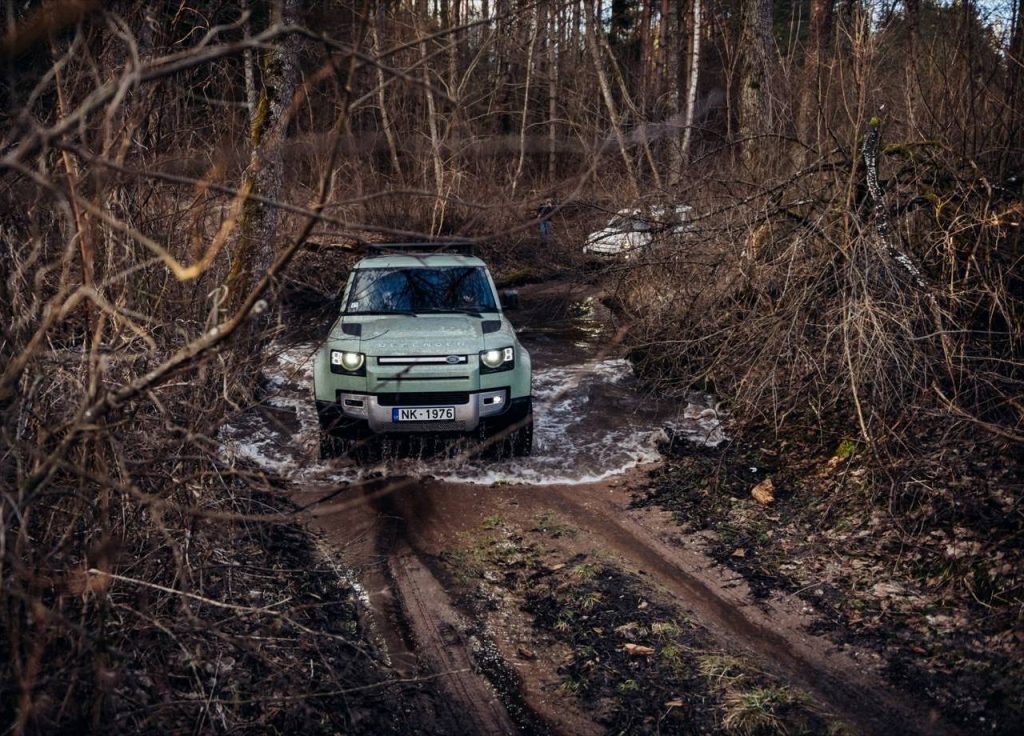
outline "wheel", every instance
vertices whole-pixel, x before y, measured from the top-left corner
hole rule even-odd
[[[320,444],[319,455],[321,460],[328,460],[337,457],[347,455],[352,448],[354,443],[350,440],[340,438],[332,434],[328,431],[322,431],[320,435]]]
[[[367,427],[365,420],[356,420],[344,417],[335,411],[326,412],[318,410],[318,418],[320,427],[319,455],[321,460],[326,460],[337,457],[349,457],[357,461],[362,456],[364,448],[372,434]]]
[[[527,417],[526,423],[523,426],[511,433],[508,442],[511,456],[516,457],[524,457],[532,455],[533,441],[533,419],[532,414]]]

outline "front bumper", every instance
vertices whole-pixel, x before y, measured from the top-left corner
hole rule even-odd
[[[529,398],[510,399],[510,388],[504,387],[460,394],[440,393],[432,395],[427,393],[411,394],[369,394],[338,392],[335,402],[316,401],[321,425],[324,429],[344,434],[377,433],[468,433],[498,425],[506,425],[524,418],[523,406],[529,407]],[[394,409],[399,407],[422,408],[454,406],[456,419],[449,421],[395,422],[392,418]]]

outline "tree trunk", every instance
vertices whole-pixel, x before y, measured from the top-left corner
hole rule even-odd
[[[669,80],[668,84],[672,84],[674,80],[670,75],[671,65],[671,49],[673,45],[670,41],[670,27],[676,15],[672,11],[673,5],[671,0],[662,0],[660,12],[659,37],[659,52],[657,56],[657,66],[655,72],[659,85],[656,91],[657,96],[661,97],[666,91],[662,80]]]
[[[821,73],[822,63],[827,55],[831,39],[833,12],[833,0],[811,0],[809,37],[804,59],[804,79],[803,92],[799,110],[798,133],[803,143],[813,149],[817,149],[822,94],[821,85]],[[913,3],[918,0],[908,0]]]
[[[1014,22],[1007,62],[1008,103],[1009,117],[1007,128],[1007,147],[1003,169],[1003,174],[1017,173],[1024,157],[1024,118],[1024,54],[1024,0],[1017,0]]]
[[[262,63],[262,83],[249,131],[251,151],[250,162],[244,176],[253,193],[269,200],[279,200],[284,190],[284,168],[283,145],[290,118],[289,108],[298,85],[298,38],[290,35],[280,39],[276,45],[264,53]],[[278,208],[247,198],[239,220],[239,235],[233,250],[231,268],[226,285],[228,289],[228,302],[232,308],[240,306],[252,285],[262,277],[277,255]],[[272,25],[297,23],[299,0],[280,0],[273,6]]]
[[[557,14],[549,2],[545,7],[548,14],[548,28],[546,52],[548,107],[548,147],[547,174],[549,182],[554,180],[556,173],[556,158],[558,103],[558,69],[556,53],[557,27]]]
[[[386,92],[387,86],[384,71],[381,66],[376,66],[378,102],[382,127],[388,148],[392,170],[396,177],[401,178],[402,172],[391,116],[388,106]],[[375,56],[379,56],[381,52],[380,33],[380,20],[386,10],[382,4],[373,15],[373,19],[370,25],[371,37],[373,46],[372,50]]]
[[[911,54],[916,58],[916,53],[918,48],[920,37],[920,0],[905,0],[906,18],[906,23],[907,31],[910,41]]]
[[[744,0],[742,46],[745,52],[739,95],[739,131],[743,161],[749,166],[753,165],[759,157],[757,153],[765,147],[763,143],[751,139],[761,132],[774,130],[775,126],[770,105],[773,77],[773,39],[772,34],[773,0]]]
[[[633,195],[639,197],[639,186],[623,132],[620,119],[607,77],[602,63],[599,44],[597,36],[600,24],[594,8],[594,0],[584,0],[586,13],[587,27],[587,36],[586,41],[612,129],[625,167],[625,173],[630,183]]]
[[[908,53],[908,61],[903,65],[905,69],[905,83],[908,127],[912,130],[916,130],[917,109],[922,105],[918,76],[918,66],[920,43],[920,0],[904,0],[906,15],[905,19]]]
[[[243,52],[243,68],[246,96],[247,112],[250,124],[255,114],[258,99],[255,82],[254,53],[252,49],[247,47]],[[251,37],[251,20],[247,19],[243,25],[243,33],[246,38]],[[242,0],[241,5],[242,12],[250,13],[250,5],[248,0]]]
[[[441,151],[440,136],[437,121],[437,112],[433,92],[431,88],[430,69],[428,61],[428,50],[426,40],[419,43],[422,63],[421,67],[424,93],[427,107],[427,120],[431,144],[431,158],[433,173],[435,193],[435,202],[432,218],[431,234],[436,234],[443,223],[444,217],[444,167]],[[421,30],[417,27],[417,34],[422,35]]]
[[[645,114],[649,111],[648,104],[649,94],[651,43],[650,35],[651,15],[651,6],[654,0],[639,0],[642,6],[639,31],[640,35],[640,57],[639,64],[640,68],[639,75],[640,87],[639,96],[641,107]]]
[[[700,65],[700,53],[702,37],[701,0],[692,0],[693,6],[692,47],[691,49],[689,73],[689,89],[687,95],[686,114],[681,153],[681,167],[676,176],[681,175],[681,168],[688,162],[689,149],[692,136],[692,128],[694,123]]]
[[[529,109],[530,95],[533,82],[534,61],[536,44],[540,31],[539,18],[537,22],[533,23],[533,32],[530,37],[527,53],[525,83],[519,137],[519,153],[516,170],[513,176],[511,187],[513,196],[515,194],[525,161],[526,153],[526,137],[529,120]]]
[[[674,183],[678,181],[685,163],[682,148],[682,131],[679,130],[685,121],[683,101],[683,89],[687,86],[685,82],[686,68],[685,55],[685,35],[686,29],[685,4],[680,0],[674,5],[675,13],[662,20],[667,24],[670,18],[675,27],[675,33],[671,34],[672,40],[670,48],[666,48],[666,79],[670,86],[668,93],[671,121],[676,130],[669,142],[670,158],[669,168],[670,172],[669,180]]]

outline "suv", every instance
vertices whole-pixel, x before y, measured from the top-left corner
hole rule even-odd
[[[687,222],[692,212],[692,207],[683,204],[670,207],[651,207],[648,214],[639,209],[621,209],[608,223],[605,227],[589,234],[582,249],[582,253],[605,257],[620,257],[626,259],[647,249],[660,237],[684,234],[688,228]]]
[[[484,262],[470,255],[436,252],[437,246],[415,244],[411,246],[377,246],[379,253],[356,263],[343,293],[342,312],[315,356],[314,388],[321,433],[321,456],[342,455],[373,434],[421,433],[470,435],[482,439],[498,436],[497,446],[505,454],[523,456],[531,453],[533,436],[531,360],[504,314],[492,279]],[[517,294],[508,294],[509,307],[516,307]]]

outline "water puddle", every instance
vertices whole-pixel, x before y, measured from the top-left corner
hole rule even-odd
[[[659,460],[658,444],[670,434],[713,447],[727,438],[710,396],[694,394],[684,401],[644,396],[638,392],[630,363],[618,358],[578,360],[560,365],[544,356],[555,353],[564,361],[566,353],[558,350],[561,340],[550,330],[538,344],[523,336],[534,357],[534,373],[535,444],[532,457],[497,460],[438,453],[422,456],[391,452],[385,442],[380,461],[356,466],[343,459],[323,461],[318,458],[319,430],[312,397],[312,362],[315,345],[300,344],[274,349],[264,376],[267,397],[263,405],[238,416],[221,430],[222,455],[228,460],[247,461],[295,482],[344,483],[384,474],[423,477],[471,484],[578,484],[599,481]],[[578,335],[569,343],[583,355]]]

